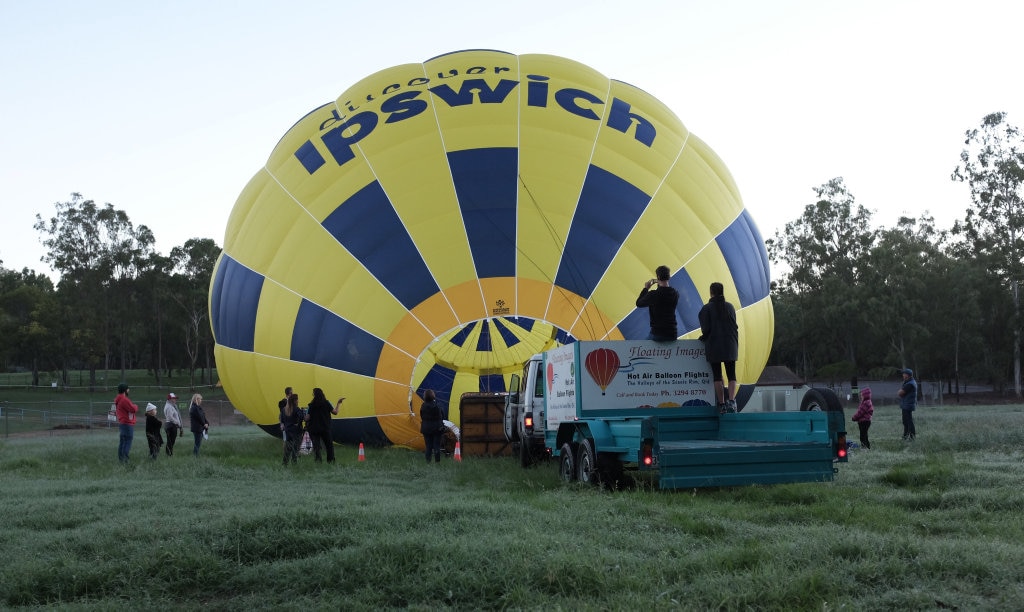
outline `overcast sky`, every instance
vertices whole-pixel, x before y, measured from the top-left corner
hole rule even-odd
[[[1009,0],[936,1],[708,0],[560,2],[556,0],[392,2],[174,0],[0,0],[0,258],[5,268],[50,273],[34,223],[37,213],[47,220],[73,192],[126,211],[134,224],[150,226],[161,254],[195,236],[223,243],[225,223],[238,195],[287,130],[308,111],[334,99],[361,78],[394,65],[419,62],[447,52],[472,48],[561,55],[648,91],[663,102],[722,158],[738,183],[744,202],[767,239],[815,200],[814,188],[840,175],[859,204],[874,212],[874,227],[892,227],[900,215],[932,214],[941,229],[962,218],[970,202],[966,186],[950,181],[967,131],[989,113],[1006,110],[1010,123],[1024,126],[1024,82],[1020,75],[1024,2]]]

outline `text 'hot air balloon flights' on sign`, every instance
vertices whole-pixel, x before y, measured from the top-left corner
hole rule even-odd
[[[642,90],[568,59],[547,55],[517,55],[491,50],[468,50],[382,70],[351,86],[336,99],[304,115],[285,135],[239,197],[230,216],[209,296],[219,374],[231,402],[254,422],[272,431],[278,420],[276,400],[286,385],[294,387],[304,405],[313,386],[347,400],[333,424],[334,441],[422,445],[417,416],[423,389],[434,389],[456,423],[459,396],[466,391],[501,391],[532,354],[574,341],[646,338],[648,313],[635,307],[637,294],[658,264],[672,269],[671,283],[680,293],[676,322],[683,338],[699,336],[698,312],[711,282],[722,282],[736,308],[742,335],[737,375],[741,383],[754,383],[768,358],[774,325],[765,246],[723,162],[665,106]],[[595,356],[594,380],[615,369]]]

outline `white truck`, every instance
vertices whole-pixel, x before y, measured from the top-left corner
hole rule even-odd
[[[567,481],[577,480],[615,486],[629,483],[637,473],[650,475],[661,488],[683,488],[765,483],[832,480],[836,462],[846,461],[846,435],[841,403],[830,390],[804,388],[800,411],[744,412],[718,414],[711,370],[705,358],[703,344],[696,340],[671,341],[626,340],[618,341],[578,341],[535,355],[524,366],[522,377],[514,374],[505,406],[505,434],[524,468],[546,458],[558,458],[561,478]]]

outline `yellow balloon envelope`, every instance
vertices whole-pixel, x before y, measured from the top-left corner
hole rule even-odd
[[[220,378],[233,404],[255,423],[275,432],[283,388],[293,386],[304,406],[317,386],[331,399],[347,398],[332,426],[336,442],[422,446],[418,414],[423,390],[432,389],[457,424],[459,399],[463,392],[501,391],[532,354],[575,340],[644,338],[649,332],[647,311],[635,307],[636,296],[657,265],[668,265],[680,296],[677,317],[681,337],[699,337],[698,313],[711,283],[718,280],[737,309],[741,343],[737,373],[740,384],[754,384],[769,357],[774,325],[766,248],[725,165],[667,107],[643,91],[562,57],[470,49],[383,70],[353,85],[339,97],[304,116],[282,137],[266,164],[242,191],[230,216],[209,296]]]

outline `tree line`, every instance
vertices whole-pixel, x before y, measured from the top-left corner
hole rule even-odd
[[[896,368],[909,367],[921,378],[941,382],[946,391],[956,393],[967,380],[989,383],[1002,392],[1010,385],[1017,396],[1021,397],[1021,327],[1020,286],[1024,276],[1024,215],[1021,186],[1024,181],[1024,144],[1019,129],[1007,123],[1005,112],[987,115],[978,129],[967,130],[960,160],[951,171],[951,180],[965,182],[972,197],[963,217],[947,230],[938,230],[932,217],[900,218],[895,227],[873,229],[869,210],[858,204],[839,177],[816,188],[817,201],[806,206],[802,214],[765,242],[771,261],[789,268],[771,287],[776,317],[775,341],[770,359],[775,363],[788,365],[803,376],[843,380],[863,375],[874,379],[892,377]]]
[[[19,272],[0,267],[0,367],[5,371],[30,370],[33,385],[39,386],[41,372],[55,376],[64,387],[70,385],[70,372],[88,370],[90,388],[97,385],[97,370],[120,370],[123,381],[126,369],[148,369],[158,385],[175,370],[188,370],[190,385],[212,384],[213,342],[208,317],[207,298],[212,271],[222,249],[211,239],[192,238],[166,256],[154,251],[154,233],[145,225],[134,226],[126,213],[107,204],[101,206],[74,193],[70,201],[57,203],[55,216],[45,220],[38,214],[34,226],[47,250],[43,258],[60,277],[55,286],[49,277],[26,268]]]
[[[979,128],[967,130],[960,159],[951,172],[951,179],[969,184],[972,199],[951,229],[938,230],[932,217],[900,218],[894,228],[871,228],[871,212],[858,203],[839,177],[814,189],[818,199],[765,243],[771,261],[787,271],[772,283],[776,328],[770,363],[788,366],[806,379],[886,378],[897,368],[912,367],[920,378],[943,382],[948,392],[957,392],[966,381],[985,382],[1021,395],[1021,331],[1020,286],[1024,276],[1024,218],[1021,189],[1024,178],[1024,142],[1018,129],[1007,123],[1005,113],[994,113],[984,118]],[[96,370],[148,369],[158,385],[174,369],[187,369],[192,385],[212,382],[213,344],[207,304],[210,279],[221,250],[212,239],[192,238],[166,256],[154,252],[154,235],[146,226],[134,226],[125,212],[73,195],[70,201],[56,204],[56,216],[34,223],[48,252],[43,258],[61,277],[55,287],[48,277],[27,269],[17,272],[0,267],[0,369],[28,369],[36,386],[41,372],[53,373],[67,386],[72,370],[88,370],[90,385],[96,385]]]

